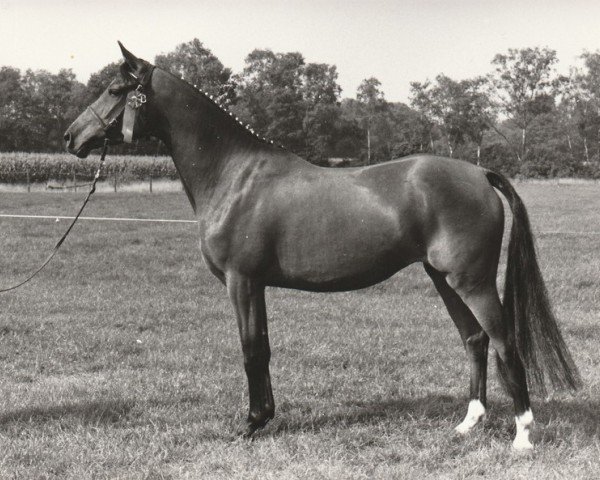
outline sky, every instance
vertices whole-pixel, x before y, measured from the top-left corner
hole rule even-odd
[[[560,61],[559,71],[566,72],[569,66],[576,64],[582,52],[600,50],[600,0],[361,0],[308,0],[286,1],[260,0],[131,0],[0,0],[0,65],[28,69],[44,69],[56,74],[60,68],[71,68],[82,82],[87,82],[90,74],[119,59],[118,39],[138,57],[153,61],[155,55],[173,50],[179,44],[197,37],[228,67],[237,73],[243,69],[245,56],[255,48],[268,48],[276,52],[300,51],[307,62],[336,64],[343,97],[354,97],[358,86],[363,79],[373,76],[380,80],[386,100],[408,102],[411,81],[425,81],[443,73],[457,80],[485,74],[492,70],[491,59],[509,48],[548,47],[556,50]]]

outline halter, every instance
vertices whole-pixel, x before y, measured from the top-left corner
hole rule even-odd
[[[95,110],[91,104],[87,109],[100,124],[104,132],[115,126],[119,117],[123,113],[122,129],[123,141],[126,143],[132,143],[136,117],[136,111],[147,102],[147,97],[143,90],[149,85],[154,67],[150,64],[140,77],[129,72],[128,74],[137,80],[137,82],[109,89],[111,94],[119,94],[128,93],[121,97],[115,109],[108,119],[103,119]]]

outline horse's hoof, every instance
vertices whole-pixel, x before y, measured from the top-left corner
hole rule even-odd
[[[254,433],[259,427],[249,422],[246,422],[238,428],[236,432],[237,436],[242,438],[245,439],[251,439]]]
[[[485,414],[485,408],[479,400],[471,400],[468,407],[468,411],[463,421],[459,425],[454,428],[456,432],[461,435],[466,435],[484,418]]]
[[[474,419],[467,418],[462,422],[454,428],[454,431],[461,436],[465,436],[471,433],[474,428],[482,423],[483,415],[480,418]]]
[[[246,439],[250,439],[253,437],[254,433],[261,429],[265,427],[271,418],[268,417],[259,421],[247,421],[238,429],[237,434],[242,438]]]
[[[465,436],[466,435],[470,432],[473,426],[474,425],[467,424],[463,421],[462,423],[455,427],[454,430],[457,434]]]
[[[533,444],[526,438],[515,438],[512,445],[515,452],[523,453],[530,452],[534,449]]]

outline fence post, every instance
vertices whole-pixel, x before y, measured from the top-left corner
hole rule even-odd
[[[115,169],[114,174],[114,191],[116,194],[117,190],[118,174],[118,173],[117,169]]]
[[[155,156],[152,160],[152,164],[150,169],[149,180],[149,190],[151,194],[153,191],[153,172],[155,164]]]
[[[73,167],[73,172],[72,170],[73,178],[74,191],[77,192],[77,188],[75,167]]]
[[[27,192],[29,193],[31,189],[30,182],[30,177],[29,166],[26,167],[26,172],[27,188]]]

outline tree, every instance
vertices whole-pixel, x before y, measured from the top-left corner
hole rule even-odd
[[[482,141],[484,134],[490,127],[495,116],[486,91],[486,80],[480,77],[460,81],[456,81],[442,74],[437,76],[434,83],[427,81],[423,83],[411,82],[411,103],[421,114],[425,118],[431,132],[436,126],[442,134],[449,156],[453,157],[457,146],[462,145],[471,140],[477,147],[477,160],[479,164]],[[430,132],[430,139],[433,149],[433,138]]]
[[[495,125],[497,117],[497,111],[490,99],[489,92],[489,85],[487,79],[483,77],[476,77],[461,82],[464,89],[464,97],[463,95],[465,121],[463,122],[466,136],[477,145],[477,164],[479,165],[481,161],[481,152],[484,136],[487,131]]]
[[[584,70],[578,79],[582,95],[582,102],[580,102],[580,106],[585,108],[587,126],[591,126],[596,137],[596,155],[600,163],[600,50],[593,53],[586,52],[580,56],[584,61]]]
[[[367,165],[371,163],[371,131],[375,120],[378,115],[384,112],[387,104],[384,97],[384,93],[380,89],[381,84],[379,80],[373,77],[371,77],[362,81],[357,90],[357,99],[362,108],[363,125],[366,130],[367,142]]]
[[[56,75],[43,70],[36,71],[28,70],[22,75],[19,70],[9,67],[3,67],[0,72],[0,150],[48,151],[59,151],[63,149],[62,137],[65,129],[80,112],[85,104],[85,87],[77,81],[72,71],[63,69]]]
[[[218,96],[223,86],[230,80],[231,72],[230,68],[225,68],[219,59],[207,48],[203,44],[199,39],[195,38],[193,40],[178,45],[173,52],[155,56],[155,65],[169,71],[179,77],[183,78],[189,83],[194,85],[211,95]]]
[[[84,86],[76,80],[74,73],[69,69],[61,69],[58,74],[52,74],[44,70],[35,71],[27,70],[21,79],[21,83],[25,99],[22,105],[23,119],[26,123],[27,135],[26,150],[41,151],[57,151],[62,150],[63,146],[62,138],[64,131],[84,107],[86,99]]]
[[[562,75],[557,79],[556,95],[561,99],[557,106],[558,120],[561,126],[562,133],[566,138],[568,147],[570,152],[574,153],[575,147],[572,137],[577,136],[581,137],[583,148],[583,157],[588,163],[590,159],[589,154],[587,129],[588,130],[590,100],[588,94],[583,87],[582,77],[583,73],[580,69],[571,67],[568,76]]]
[[[427,132],[429,147],[432,153],[436,153],[434,145],[434,131],[437,121],[435,111],[433,104],[433,97],[431,93],[431,82],[428,80],[422,83],[420,82],[410,82],[410,102],[413,108],[414,108],[419,112],[420,116],[419,120],[422,126]]]
[[[428,141],[429,130],[421,120],[421,114],[402,102],[388,103],[387,116],[390,127],[391,134],[387,141],[388,158],[397,158],[416,153],[423,152]]]
[[[304,63],[303,57],[299,54],[276,54],[270,50],[262,50],[256,49],[249,54],[245,60],[246,65],[241,73],[234,79],[238,85],[238,93],[239,99],[234,111],[254,128],[265,136],[284,144],[292,138],[298,135],[302,128],[301,109],[302,96],[300,90],[301,83],[300,76],[300,68]],[[279,113],[285,116],[278,119],[274,117]]]
[[[339,109],[340,113],[336,124],[335,133],[335,137],[333,141],[333,147],[332,156],[346,158],[358,158],[362,149],[364,144],[363,140],[364,132],[361,126],[361,116],[357,100],[346,98],[341,100]]]
[[[337,82],[337,69],[334,65],[310,63],[304,66],[302,73],[302,81],[301,90],[305,108],[305,112],[303,120],[303,128],[306,139],[307,158],[314,163],[324,163],[334,152],[336,139],[340,123],[341,110],[339,103],[341,88]]]
[[[453,157],[455,145],[463,140],[464,132],[461,125],[460,106],[461,101],[460,96],[461,93],[459,84],[443,74],[437,76],[435,84],[428,81],[421,83],[415,82],[411,83],[411,91],[412,95],[411,100],[412,105],[420,111],[430,124],[435,125],[441,129],[448,151],[448,156]]]
[[[24,92],[21,86],[21,74],[19,70],[11,67],[2,67],[0,70],[0,150],[3,151],[15,150],[19,149],[22,141],[20,131],[23,125],[24,105],[25,97]]]
[[[319,104],[338,104],[341,91],[341,87],[337,84],[338,73],[335,65],[309,63],[304,68],[302,72],[302,90],[304,99],[309,105],[313,106]]]
[[[518,160],[522,162],[527,152],[527,130],[536,114],[535,108],[542,97],[551,98],[554,84],[554,66],[557,62],[556,51],[546,48],[536,48],[509,49],[507,54],[498,54],[493,58],[492,63],[495,67],[495,71],[490,78],[491,82],[494,87],[496,100],[499,108],[510,121],[520,129],[521,137],[519,149],[515,149]]]

